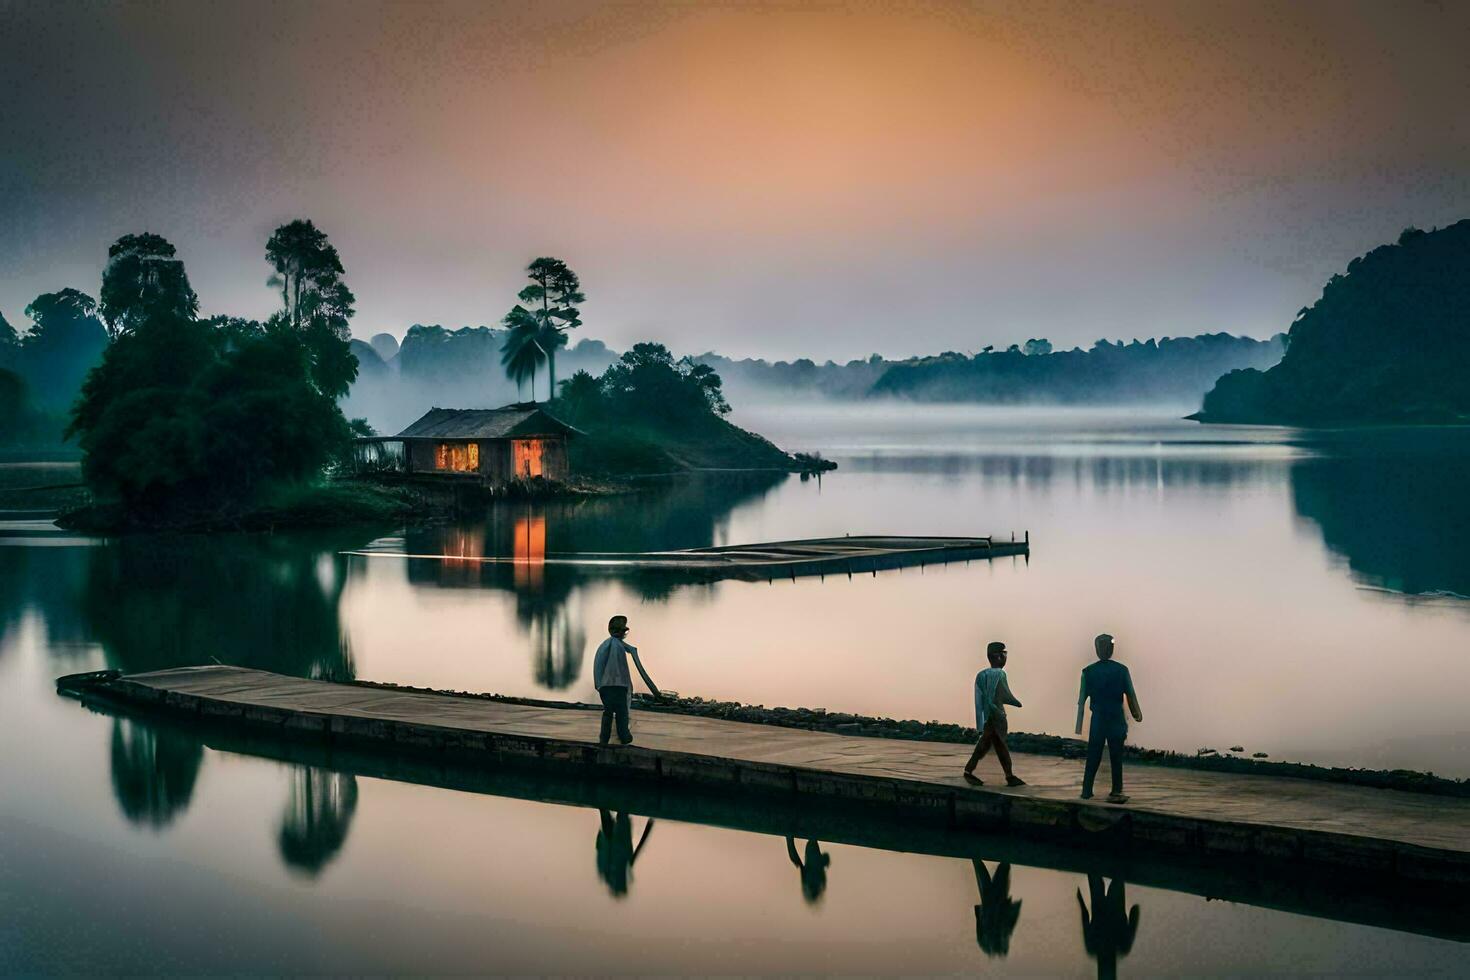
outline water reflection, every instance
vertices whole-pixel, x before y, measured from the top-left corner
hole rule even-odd
[[[286,866],[308,877],[316,877],[340,851],[345,843],[356,810],[358,795],[357,781],[353,775],[310,766],[292,766],[288,799],[278,836],[279,851]]]
[[[0,546],[0,658],[14,645],[14,636],[27,614],[34,613],[46,630],[47,645],[60,657],[72,658],[83,653],[90,638],[86,624],[76,613],[83,586],[84,570],[79,548],[31,546],[22,543],[17,546]]]
[[[497,589],[513,593],[516,623],[530,640],[534,681],[552,692],[571,687],[581,676],[588,632],[569,610],[570,599],[588,582],[585,570],[545,562],[548,553],[644,551],[705,547],[726,542],[725,526],[733,509],[757,501],[789,477],[782,473],[733,473],[710,477],[693,477],[651,487],[636,494],[555,502],[529,502],[491,506],[480,519],[408,530],[403,537],[406,554],[444,556],[435,560],[414,560],[407,562],[407,580],[416,587]],[[680,585],[697,587],[665,573],[636,573],[623,579],[630,589],[646,601],[663,601]],[[485,557],[510,557],[509,563],[488,563],[476,560]]]
[[[981,902],[974,906],[977,946],[990,957],[1004,958],[1009,953],[1011,938],[1019,919],[1022,903],[1011,896],[1011,864],[1006,862],[999,863],[993,876],[981,859],[971,859]]]
[[[85,557],[86,571],[79,606],[88,636],[102,647],[107,666],[130,672],[220,662],[298,676],[340,680],[352,680],[357,674],[338,610],[348,574],[347,558],[336,553],[344,542],[341,537],[201,536],[174,537],[125,537],[71,554]]]
[[[804,858],[798,854],[794,838],[788,835],[785,839],[788,859],[799,871],[802,894],[807,903],[813,905],[819,903],[827,888],[827,869],[831,862],[831,856],[821,851],[819,841],[813,839],[806,841]]]
[[[598,830],[595,845],[597,873],[615,899],[626,898],[631,882],[633,866],[648,841],[654,821],[650,818],[646,819],[637,846],[633,842],[632,815],[626,811],[615,813],[607,809],[600,809]]]
[[[1118,455],[1116,447],[1091,447],[1085,454],[1012,452],[988,453],[871,454],[843,460],[842,467],[851,471],[900,474],[920,474],[956,477],[979,477],[991,483],[1034,486],[1044,490],[1053,483],[1092,487],[1103,490],[1148,487],[1171,489],[1221,489],[1278,484],[1286,479],[1286,462],[1295,454],[1288,450],[1262,456],[1259,447],[1249,447],[1250,456],[1240,447],[1231,452],[1209,451],[1210,447],[1192,447],[1198,454],[1179,454],[1178,448],[1161,443],[1150,447],[1134,447],[1132,452]]]
[[[1120,878],[1114,878],[1104,887],[1104,876],[1089,873],[1088,882],[1091,912],[1080,888],[1075,893],[1081,916],[1083,944],[1088,956],[1096,960],[1098,980],[1111,980],[1116,977],[1118,960],[1131,952],[1136,938],[1140,920],[1140,907],[1136,904],[1127,908],[1126,883]]]
[[[1317,526],[1327,547],[1345,559],[1354,578],[1368,585],[1411,596],[1449,595],[1470,598],[1470,518],[1466,514],[1467,493],[1470,489],[1470,455],[1460,452],[1357,452],[1302,461],[1291,469],[1292,500],[1299,516]]]
[[[162,729],[130,719],[115,718],[112,724],[110,766],[113,793],[121,811],[130,822],[155,830],[166,827],[185,811],[192,799],[203,757],[203,745],[200,740],[174,730]]]

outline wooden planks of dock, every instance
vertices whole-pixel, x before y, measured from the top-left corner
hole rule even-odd
[[[674,787],[697,787],[758,797],[840,804],[951,830],[1007,834],[1092,848],[1239,858],[1278,865],[1349,869],[1395,880],[1454,886],[1470,883],[1470,800],[1272,777],[1135,766],[1129,770],[1130,806],[1079,800],[1080,762],[1017,754],[1017,767],[1030,785],[1013,789],[969,786],[959,776],[967,746],[842,735],[634,710],[635,746],[602,748],[596,744],[599,713],[588,706],[521,703],[289,677],[222,665],[120,676],[114,672],[61,679],[59,687],[86,700],[135,706],[246,731],[369,752],[422,754],[496,769],[526,767]]]
[[[391,545],[347,551],[354,555],[499,564],[539,564],[574,567],[589,572],[665,572],[708,580],[721,578],[770,579],[835,574],[871,574],[881,570],[1030,554],[1028,531],[1019,540],[988,537],[927,537],[863,535],[649,552],[582,552],[548,553],[544,557],[508,556],[472,556],[408,553]]]

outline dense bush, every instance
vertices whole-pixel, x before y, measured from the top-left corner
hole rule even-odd
[[[160,316],[119,336],[84,386],[68,433],[76,435],[84,454],[83,471],[86,482],[101,502],[118,505],[131,521],[169,520],[205,511],[227,512],[251,506],[282,485],[314,477],[351,436],[348,425],[332,398],[313,383],[313,355],[306,336],[281,323],[250,329],[214,325],[174,316]]]

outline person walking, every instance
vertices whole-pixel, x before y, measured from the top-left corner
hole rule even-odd
[[[1111,768],[1111,792],[1106,802],[1118,804],[1127,802],[1128,798],[1123,792],[1123,754],[1128,725],[1122,711],[1125,697],[1134,721],[1142,723],[1143,717],[1128,668],[1114,659],[1114,638],[1108,634],[1099,634],[1094,641],[1096,661],[1082,670],[1075,733],[1081,734],[1085,704],[1091,698],[1092,711],[1081,796],[1084,800],[1092,798],[1095,777],[1100,764],[1104,746],[1108,751]]]
[[[984,782],[974,775],[974,770],[987,751],[993,747],[1004,773],[1007,786],[1023,786],[1025,782],[1014,774],[1007,744],[1008,724],[1005,705],[1021,707],[1021,703],[1010,690],[1004,668],[1008,658],[1008,652],[1003,642],[994,641],[987,644],[987,656],[990,666],[976,674],[974,694],[978,739],[974,750],[964,769],[965,779],[982,786]]]
[[[637,671],[655,696],[662,696],[642,666],[636,647],[625,641],[629,631],[627,616],[614,615],[608,623],[609,636],[596,650],[593,665],[593,679],[603,705],[599,741],[600,745],[607,745],[615,722],[620,743],[624,745],[632,744],[633,740],[630,725],[631,680],[626,656],[631,653]]]

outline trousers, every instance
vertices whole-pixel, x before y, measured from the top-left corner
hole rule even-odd
[[[1127,730],[1126,725],[1100,725],[1094,722],[1090,728],[1082,789],[1082,796],[1092,796],[1095,778],[1100,765],[1104,746],[1108,749],[1111,771],[1111,793],[1121,794],[1123,789],[1123,753]]]
[[[629,701],[630,688],[622,686],[606,686],[598,690],[603,704],[599,741],[604,745],[609,743],[612,726],[616,723],[619,741],[623,744],[629,744],[633,740],[630,728]]]

